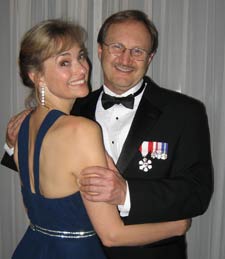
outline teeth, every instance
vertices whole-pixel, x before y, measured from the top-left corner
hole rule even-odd
[[[119,70],[123,71],[124,72],[130,72],[134,70],[132,69],[134,68],[125,66],[119,65],[115,65],[115,67]]]
[[[78,81],[71,81],[70,80],[69,85],[75,86],[74,85],[82,84],[86,82],[85,80],[80,80]]]

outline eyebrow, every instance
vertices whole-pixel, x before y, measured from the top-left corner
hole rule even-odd
[[[114,41],[108,44],[106,44],[104,41],[103,44],[108,45],[113,44],[118,44],[123,46],[127,49],[141,49],[147,52],[148,52],[146,48],[138,46],[138,45],[132,48],[127,48],[123,43],[119,42],[116,42]]]
[[[56,54],[56,57],[63,56],[71,56],[71,53],[67,52],[61,52],[58,54]]]
[[[61,52],[55,55],[55,57],[64,56],[71,56],[72,54],[71,53],[67,51],[62,51],[64,52]],[[80,53],[86,50],[83,48],[81,48],[78,53]]]

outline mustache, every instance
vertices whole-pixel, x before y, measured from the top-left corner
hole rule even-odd
[[[116,67],[118,67],[126,69],[133,69],[131,70],[135,69],[135,67],[131,65],[125,65],[121,63],[118,62],[113,65]]]

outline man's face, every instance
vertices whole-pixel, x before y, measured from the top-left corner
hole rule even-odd
[[[123,23],[112,24],[109,28],[103,45],[98,47],[98,55],[101,62],[102,67],[103,71],[104,83],[110,90],[118,94],[122,94],[137,84],[143,77],[147,70],[153,56],[147,54],[145,59],[140,61],[135,59],[131,54],[129,49],[138,48],[145,50],[149,53],[151,46],[151,38],[149,32],[141,22],[133,21],[121,22]],[[118,55],[111,54],[110,55],[107,44],[117,43],[121,44],[126,48],[122,54]]]

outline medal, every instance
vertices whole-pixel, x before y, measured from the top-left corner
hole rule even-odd
[[[157,158],[159,160],[166,160],[168,156],[168,143],[164,142],[148,141],[143,141],[140,147],[139,146],[139,150],[142,155],[142,160],[139,161],[139,169],[145,172],[147,172],[152,169],[152,160],[148,159],[146,155],[151,154],[151,158],[153,159]]]
[[[164,143],[166,142],[162,143],[162,152],[161,159],[166,160],[167,159],[168,149],[168,143]]]
[[[164,142],[154,142],[156,141],[150,143],[152,143],[152,149],[151,158],[155,159],[155,158],[159,159],[166,160],[168,155],[168,143]]]
[[[140,153],[141,152],[143,159],[139,161],[139,169],[145,172],[148,172],[151,168],[152,170],[152,162],[151,160],[146,158],[146,157],[152,150],[152,142],[144,141],[139,148]]]
[[[156,148],[157,142],[153,141],[155,142],[152,142],[152,149],[151,156],[153,159],[156,158]]]
[[[152,165],[150,164],[152,164],[151,160],[146,158],[145,156],[143,159],[139,161],[139,169],[145,172],[148,172],[151,168],[152,170]]]

